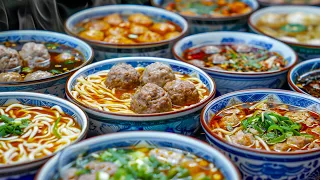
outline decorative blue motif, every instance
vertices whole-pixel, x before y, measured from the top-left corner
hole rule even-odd
[[[162,22],[163,21],[170,21],[180,26],[184,34],[188,29],[188,24],[185,19],[178,15],[158,8],[148,6],[134,5],[109,5],[107,6],[102,6],[94,8],[87,9],[79,12],[70,17],[66,22],[66,27],[70,32],[74,32],[76,24],[77,24],[83,20],[89,18],[105,16],[109,14],[118,13],[124,15],[129,15],[135,13],[142,13],[151,17],[156,21]],[[151,45],[143,45],[129,47],[115,46],[101,45],[97,45],[93,43],[87,42],[95,49],[95,57],[96,61],[120,57],[157,57],[172,58],[171,49],[174,43],[174,39],[164,43],[158,43]]]
[[[65,100],[56,97],[51,95],[46,95],[34,93],[20,92],[7,92],[5,93],[0,93],[0,106],[13,104],[12,102],[16,103],[20,103],[26,105],[35,106],[48,107],[52,107],[56,105],[60,106],[63,111],[67,114],[71,116],[79,123],[80,127],[85,128],[88,126],[88,121],[87,123],[86,115],[77,107],[71,103]],[[43,162],[34,163],[25,166],[21,166],[17,168],[8,169],[5,173],[10,172],[10,175],[5,174],[5,175],[0,172],[0,180],[24,180],[33,179],[36,172],[42,164],[46,162],[47,158],[41,161]],[[85,132],[84,130],[79,138],[84,138]]]
[[[242,174],[244,179],[260,179],[281,180],[294,179],[298,180],[311,179],[320,179],[320,175],[316,170],[320,168],[319,160],[320,152],[297,155],[285,155],[287,156],[272,154],[267,154],[243,150],[221,141],[217,139],[204,129],[207,140],[210,144],[218,148],[231,158],[238,167]],[[218,98],[209,103],[204,110],[204,114],[203,117],[206,125],[208,124],[214,114],[226,107],[241,103],[260,101],[266,99],[271,102],[281,103],[304,108],[320,113],[320,100],[309,96],[298,93],[286,91],[268,89],[261,90],[257,89],[255,90],[251,90],[235,92],[229,94]]]
[[[42,169],[37,176],[41,179],[51,179],[54,175],[58,173],[58,161],[62,162],[63,164],[67,164],[74,160],[77,156],[77,155],[86,151],[88,153],[114,147],[130,147],[134,146],[153,147],[159,147],[174,148],[189,152],[207,160],[210,162],[214,163],[216,167],[220,169],[224,175],[226,179],[231,180],[240,180],[235,169],[228,162],[222,154],[218,151],[196,140],[190,139],[184,136],[178,136],[172,133],[144,132],[136,132],[132,133],[118,133],[110,135],[102,136],[78,143],[74,147],[70,148],[60,155],[62,157],[57,156],[49,161]]]
[[[65,45],[76,49],[84,55],[85,62],[93,58],[93,53],[90,46],[84,42],[80,40],[63,34],[47,31],[37,31],[27,30],[25,31],[6,31],[0,32],[0,42],[10,41],[11,42],[17,42],[15,43],[22,42],[30,41],[37,42],[46,42],[57,43]],[[62,98],[65,96],[65,92],[64,88],[66,81],[68,77],[63,77],[54,79],[50,81],[45,81],[38,83],[25,84],[17,85],[9,85],[4,86],[0,85],[0,92],[13,92],[17,91],[36,92],[50,94],[55,95]]]
[[[161,117],[161,119],[155,120],[149,120],[148,117],[143,117],[144,121],[143,121],[138,117],[133,120],[126,120],[121,117],[108,116],[108,113],[98,113],[90,111],[86,111],[90,119],[89,135],[91,136],[115,132],[128,131],[138,131],[145,130],[162,131],[173,132],[188,135],[192,135],[199,129],[200,125],[199,121],[201,109],[205,104],[200,105],[202,106],[188,110],[187,114],[176,116],[176,114]],[[145,67],[155,62],[161,62],[170,65],[173,71],[191,75],[198,78],[205,84],[211,94],[215,91],[215,87],[210,77],[201,70],[193,66],[183,62],[167,59],[160,58],[136,57],[131,58],[120,58],[107,60],[98,62],[81,69],[72,76],[69,81],[68,90],[69,92],[75,86],[77,79],[81,76],[85,77],[92,74],[105,70],[109,70],[115,64],[124,62],[133,66],[134,67]]]
[[[263,36],[248,33],[234,32],[214,32],[210,33],[205,33],[189,36],[182,39],[176,44],[173,50],[175,55],[177,56],[176,59],[183,59],[183,54],[185,46],[190,44],[193,47],[199,46],[207,44],[236,44],[241,43],[260,47],[265,48],[271,51],[275,51],[285,57],[288,63],[287,67],[292,67],[297,61],[296,54],[290,47],[285,44],[273,39]],[[279,71],[275,71],[272,73],[247,73],[227,72],[214,70],[207,68],[205,70],[215,81],[217,86],[217,90],[220,94],[224,94],[235,91],[239,90],[255,88],[281,88],[285,84],[287,77],[287,70]]]

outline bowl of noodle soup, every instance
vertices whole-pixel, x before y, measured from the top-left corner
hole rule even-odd
[[[88,115],[90,119],[90,134],[102,134],[121,131],[146,130],[169,131],[184,134],[194,134],[199,127],[199,119],[200,111],[206,103],[214,97],[215,93],[215,83],[207,74],[198,68],[183,62],[180,62],[169,59],[149,57],[132,57],[128,58],[122,58],[110,59],[95,63],[78,71],[69,78],[66,88],[67,92],[67,98],[81,107]],[[132,76],[130,82],[138,83],[134,88],[123,90],[116,86],[121,82],[125,85],[129,80],[128,76]],[[157,77],[168,82],[165,85],[156,79]],[[131,69],[124,74],[120,72],[126,68]],[[177,98],[173,97],[175,93],[184,95]],[[156,82],[151,83],[147,81],[153,78]],[[124,79],[117,80],[118,77],[124,77]],[[133,75],[127,75],[133,71]],[[196,101],[190,102],[191,98]],[[177,89],[172,87],[178,86]],[[180,103],[184,100],[184,104]]]
[[[205,132],[207,140],[210,144],[222,150],[238,167],[242,174],[244,179],[319,179],[319,157],[320,153],[319,138],[320,120],[319,122],[320,104],[319,99],[300,93],[285,90],[265,89],[249,89],[226,94],[217,98],[212,101],[203,109],[201,117],[201,124]]]
[[[41,165],[63,148],[81,140],[85,138],[88,130],[88,120],[86,114],[77,106],[67,101],[54,96],[36,93],[24,92],[4,92],[0,94],[0,141],[0,180],[11,178],[23,179],[32,178]]]

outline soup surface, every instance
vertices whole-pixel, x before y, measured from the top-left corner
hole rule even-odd
[[[287,42],[294,43],[299,43],[311,45],[320,45],[320,14],[315,14],[300,12],[295,12],[293,13],[270,13],[262,15],[258,20],[256,26],[259,30],[266,34]]]
[[[44,107],[28,106],[20,104],[13,104],[6,107],[0,107],[0,166],[11,164],[19,163],[45,157],[52,154],[75,141],[79,136],[81,132],[81,129],[78,123],[70,116],[64,113],[59,106],[54,106],[51,108]]]
[[[320,98],[320,74],[318,69],[317,71],[319,72],[315,73],[312,73],[305,76],[306,75],[303,75],[297,79],[296,84],[298,87],[307,93],[315,97]]]
[[[266,101],[259,102],[240,104],[224,109],[215,115],[210,122],[210,127],[214,133],[228,142],[234,144],[251,148],[264,150],[268,151],[289,152],[309,150],[320,148],[320,115],[309,110],[283,104],[269,103]]]
[[[271,52],[265,49],[249,46],[242,44],[238,44],[232,45],[226,44],[224,45],[205,45],[197,47],[193,47],[188,49],[184,51],[183,55],[184,59],[190,63],[200,67],[205,67],[218,70],[230,71],[239,72],[262,72],[282,70],[284,68],[285,68],[288,62],[281,55],[276,52]]]
[[[147,180],[151,179],[155,180],[172,179],[189,180],[193,179],[200,180],[221,180],[225,179],[222,173],[211,163],[206,160],[189,153],[179,150],[174,149],[152,148],[113,148],[85,155],[80,155],[75,162],[72,163],[69,168],[66,168],[62,174],[64,180],[101,179],[106,179],[105,176],[112,180],[128,179],[129,180],[134,179]]]
[[[320,3],[320,0],[258,0],[261,2],[267,3],[282,4],[304,4],[308,5],[309,4],[313,4]]]
[[[170,11],[179,12],[181,15],[190,16],[215,17],[224,17],[235,16],[245,14],[252,12],[252,8],[244,2],[237,0],[190,0],[186,1],[180,0],[175,0],[175,1],[167,4],[165,8]]]
[[[77,50],[61,44],[55,43],[36,43],[32,42],[20,43],[5,42],[0,47],[0,82],[13,82],[28,81],[41,79],[48,78],[60,74],[65,73],[73,69],[78,67],[83,64],[84,60],[84,56]]]
[[[140,13],[127,16],[118,14],[113,14],[98,18],[92,19],[87,19],[77,25],[75,30],[78,35],[83,38],[89,40],[100,41],[108,43],[117,44],[128,44],[147,43],[151,43],[158,42],[171,39],[176,37],[180,35],[182,31],[180,27],[172,22],[166,21],[155,21],[150,17]]]
[[[180,110],[193,105],[208,97],[209,91],[207,88],[196,75],[182,74],[178,72],[174,72],[169,65],[157,62],[145,67],[140,67],[134,68],[130,65],[126,64],[119,64],[115,65],[109,70],[103,71],[84,77],[79,77],[71,92],[72,96],[78,101],[92,108],[103,111],[121,113],[133,113],[142,114],[157,113]]]

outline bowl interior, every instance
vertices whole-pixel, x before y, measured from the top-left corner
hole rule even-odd
[[[2,92],[4,93],[0,93],[0,106],[7,106],[15,103],[19,103],[25,105],[35,106],[46,107],[52,107],[56,105],[61,107],[62,110],[67,114],[73,117],[79,124],[82,130],[79,137],[78,136],[77,141],[84,138],[88,129],[88,122],[86,114],[79,108],[73,104],[67,101],[52,95],[47,95],[38,93],[20,92]],[[27,163],[30,161],[26,161],[18,164],[2,166],[3,167],[9,167]],[[48,158],[47,156],[42,158],[36,159],[34,161],[42,160],[43,159]]]
[[[287,67],[293,66],[297,60],[296,54],[290,47],[285,44],[281,42],[268,37],[254,34],[237,32],[213,32],[209,33],[203,33],[186,37],[177,42],[173,48],[173,52],[177,59],[183,59],[183,52],[189,48],[198,46],[214,44],[218,45],[221,44],[245,44],[266,49],[270,51],[276,52],[283,56],[288,62]]]
[[[205,84],[209,91],[211,95],[215,93],[215,85],[212,79],[203,71],[198,68],[193,66],[186,63],[181,62],[169,59],[160,58],[140,57],[132,57],[128,58],[119,58],[101,61],[90,65],[83,68],[78,71],[72,75],[69,79],[67,83],[67,91],[69,97],[71,95],[71,91],[73,90],[78,78],[82,76],[85,77],[92,74],[96,73],[100,71],[110,70],[111,69],[113,65],[115,65],[119,63],[126,63],[131,65],[134,67],[145,67],[155,62],[162,62],[162,63],[170,65],[174,72],[179,72],[183,74],[187,74],[192,75],[199,78],[202,82],[204,84]],[[80,104],[82,103],[78,102],[76,102]]]
[[[166,7],[168,3],[173,2],[175,1],[172,0],[151,0],[151,2],[154,6],[158,6],[159,7],[164,8]],[[253,10],[254,12],[259,6],[259,5],[257,1],[255,0],[239,0],[245,3],[250,6]],[[204,19],[208,19],[210,18],[204,17],[203,17]],[[191,16],[187,16],[185,17],[189,17]]]
[[[102,17],[110,14],[117,13],[118,13],[122,15],[130,15],[136,13],[142,13],[148,16],[152,17],[153,20],[158,21],[170,21],[174,23],[179,26],[183,30],[182,33],[183,34],[187,31],[188,27],[188,25],[186,21],[180,16],[171,12],[158,8],[154,7],[138,5],[107,5],[109,6],[104,6],[92,8],[85,10],[79,12],[75,14],[68,18],[65,24],[65,28],[74,35],[78,35],[75,31],[75,26],[80,22],[87,19],[94,18]]]
[[[305,61],[301,63],[300,63],[293,68],[292,69],[289,74],[289,81],[290,85],[294,85],[296,90],[300,88],[296,86],[296,82],[299,77],[304,74],[311,71],[315,70],[320,69],[320,58],[316,59],[314,59]]]
[[[63,164],[67,164],[77,158],[80,153],[87,152],[89,153],[109,148],[120,147],[130,147],[134,146],[141,147],[159,147],[174,148],[186,151],[192,153],[213,163],[220,169],[225,176],[226,179],[238,179],[238,175],[237,171],[228,159],[219,152],[211,147],[197,140],[185,137],[180,135],[168,133],[150,132],[133,132],[129,133],[118,133],[110,135],[106,135],[93,138],[86,140],[74,145],[69,148],[65,149],[63,153],[58,155],[58,156],[66,153],[70,156],[66,156],[62,161]],[[37,179],[48,179],[58,173],[58,159],[63,159],[61,158],[55,157],[48,162],[40,171],[37,176]]]
[[[302,94],[294,92],[281,90],[263,89],[254,89],[248,90],[239,91],[227,94],[213,100],[204,108],[202,117],[204,121],[207,125],[213,116],[221,110],[227,107],[242,103],[250,102],[254,102],[261,101],[266,99],[269,101],[267,102],[281,103],[299,107],[308,109],[315,112],[320,113],[320,102],[318,99]]]
[[[85,61],[88,61],[93,58],[93,52],[90,46],[81,40],[74,38],[70,36],[58,33],[46,31],[24,30],[22,31],[8,31],[0,32],[0,42],[7,42],[5,41],[14,42],[21,42],[21,43],[30,41],[35,42],[49,42],[61,44],[75,49],[82,53],[85,59]]]

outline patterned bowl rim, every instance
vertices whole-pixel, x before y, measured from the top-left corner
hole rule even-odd
[[[0,87],[5,86],[10,86],[8,87],[17,86],[25,86],[37,84],[41,84],[59,79],[61,79],[68,76],[77,70],[89,64],[93,61],[94,57],[94,52],[92,48],[85,42],[80,39],[64,34],[50,31],[38,30],[11,30],[9,31],[4,31],[0,32],[0,36],[4,34],[13,35],[11,34],[24,35],[32,35],[42,37],[40,36],[47,35],[54,35],[60,38],[61,39],[70,39],[68,40],[75,42],[78,46],[77,42],[83,43],[84,50],[85,48],[89,53],[89,59],[88,59],[82,64],[78,67],[71,70],[67,72],[47,78],[43,79],[29,81],[13,82],[4,82],[6,83],[0,82]]]
[[[312,63],[312,64],[316,63],[320,63],[320,58],[315,58],[313,59],[307,60],[300,63],[296,65],[292,68],[290,70],[288,73],[287,78],[287,80],[291,88],[292,87],[295,91],[305,94],[312,96],[311,95],[307,93],[298,87],[292,78],[292,77],[297,70],[298,70],[304,66],[304,65]]]
[[[188,23],[183,17],[179,15],[163,9],[155,7],[142,5],[124,5],[118,4],[120,5],[107,5],[96,7],[86,9],[78,12],[74,14],[67,19],[64,24],[64,28],[67,33],[82,40],[91,44],[92,45],[103,47],[125,48],[139,48],[150,47],[168,44],[172,42],[174,42],[180,39],[186,35],[189,27]],[[77,34],[72,31],[72,29],[69,29],[68,24],[70,23],[76,18],[91,12],[93,11],[104,10],[107,12],[110,9],[124,9],[122,8],[131,9],[137,9],[143,11],[151,11],[155,10],[160,12],[165,15],[170,16],[184,24],[185,28],[182,29],[182,31],[179,36],[176,37],[168,40],[165,40],[157,42],[147,43],[127,44],[121,44],[109,43],[101,41],[89,40],[81,37]],[[92,17],[88,17],[86,18],[90,18]]]
[[[205,131],[205,134],[209,135],[216,141],[218,141],[223,144],[240,150],[244,152],[253,153],[251,152],[265,155],[286,156],[296,156],[308,154],[316,153],[320,152],[320,149],[311,150],[295,152],[278,152],[274,151],[258,150],[251,148],[241,146],[228,143],[223,139],[217,135],[212,132],[205,120],[204,114],[208,111],[210,106],[215,103],[224,99],[224,98],[232,96],[238,94],[246,93],[250,93],[254,94],[257,92],[284,93],[288,95],[291,95],[298,96],[318,102],[320,105],[320,100],[311,96],[296,92],[287,90],[275,89],[266,89],[260,88],[258,89],[251,89],[236,91],[220,96],[216,98],[207,104],[203,109],[201,113],[200,120],[202,126]]]
[[[109,141],[115,139],[123,139],[123,141],[125,141],[126,137],[147,138],[155,138],[164,137],[173,141],[180,141],[185,142],[189,144],[194,144],[195,147],[201,147],[204,149],[206,149],[214,154],[216,154],[219,156],[215,156],[219,159],[222,159],[224,165],[227,167],[236,174],[237,178],[237,179],[234,180],[239,180],[241,179],[241,175],[239,170],[238,169],[230,159],[230,158],[225,155],[217,149],[202,141],[193,137],[172,133],[165,132],[151,131],[135,131],[131,132],[122,132],[107,134],[102,135],[88,138],[76,144],[72,145],[74,147],[78,147],[80,148],[87,145],[94,144],[101,142]],[[48,165],[49,168],[51,164],[54,163],[60,154],[57,154],[57,155],[53,157],[46,163],[40,168],[35,177],[35,180],[40,180],[39,176],[44,173],[47,168]],[[162,147],[166,147],[164,146],[159,146]]]
[[[109,59],[97,62],[87,66],[86,67],[79,70],[71,76],[68,79],[66,85],[66,91],[67,97],[71,99],[73,102],[79,106],[89,110],[103,114],[107,114],[112,115],[123,117],[136,117],[134,118],[141,117],[163,117],[169,116],[175,114],[179,114],[184,112],[189,111],[198,107],[206,104],[215,96],[216,92],[216,84],[214,80],[205,72],[199,68],[186,63],[164,58],[148,57],[127,57],[123,58],[119,58]],[[212,85],[212,91],[207,98],[187,108],[182,109],[178,111],[173,111],[161,113],[143,114],[126,114],[110,112],[103,111],[95,109],[84,104],[75,99],[71,94],[71,89],[69,89],[69,83],[71,88],[71,82],[75,77],[77,75],[85,71],[90,68],[95,67],[97,67],[105,63],[111,63],[116,64],[120,62],[125,62],[128,60],[136,60],[134,59],[147,60],[155,62],[161,61],[169,64],[174,63],[179,65],[177,66],[185,67],[189,69],[193,69],[197,72],[199,72],[204,75],[204,76]],[[129,120],[132,121],[146,121],[143,119],[138,119],[136,120]],[[157,120],[147,120],[150,121],[159,121]],[[158,120],[162,120],[164,119],[160,119]]]
[[[209,21],[221,21],[234,20],[241,19],[245,18],[249,16],[254,12],[260,7],[258,2],[256,1],[258,0],[250,0],[253,4],[252,11],[248,12],[244,14],[232,16],[228,17],[229,16],[221,17],[211,17],[195,16],[191,16],[183,15],[179,13],[176,13],[188,20],[192,20]],[[155,0],[150,0],[152,6],[160,8],[165,9],[162,5],[157,5],[159,4],[155,3]]]
[[[310,5],[315,6],[320,5],[320,3],[308,3],[310,4],[302,3],[292,4],[284,2],[282,3],[276,3],[268,2],[265,0],[257,0],[259,3],[260,4],[264,6],[272,6],[287,5],[301,5],[299,6],[303,5],[307,5],[312,6]]]
[[[241,37],[241,35],[245,35],[250,36],[254,39],[259,38],[263,38],[268,41],[271,42],[277,43],[290,49],[292,55],[293,54],[293,61],[291,65],[287,65],[284,69],[270,72],[269,71],[265,72],[235,72],[219,70],[203,67],[196,66],[199,67],[199,68],[209,72],[219,73],[221,74],[238,75],[251,77],[265,75],[272,75],[280,73],[287,71],[296,64],[297,64],[298,60],[298,56],[296,52],[290,47],[288,45],[273,38],[257,34],[254,34],[245,32],[225,31],[220,31],[218,32],[213,32],[201,33],[189,36],[183,38],[177,42],[176,42],[172,48],[172,52],[175,58],[179,60],[187,63],[193,65],[193,64],[183,58],[183,57],[179,56],[175,49],[177,49],[178,43],[186,39],[196,39],[198,35],[199,36],[202,36],[207,35],[208,37],[212,36],[216,36],[218,37],[224,35],[229,35],[233,36],[238,33],[239,37]]]
[[[87,114],[76,105],[66,100],[56,96],[48,94],[44,94],[31,92],[1,92],[0,99],[2,95],[3,96],[12,95],[17,95],[17,97],[22,96],[22,95],[26,98],[30,97],[34,97],[42,99],[52,99],[56,101],[59,101],[64,104],[68,106],[78,112],[81,116],[80,118],[83,118],[83,124],[82,131],[79,137],[73,142],[69,145],[51,154],[44,157],[32,160],[24,161],[20,163],[13,164],[0,166],[1,170],[6,169],[10,170],[8,169],[19,167],[30,165],[35,163],[50,159],[52,157],[53,157],[59,152],[69,146],[75,144],[80,141],[84,139],[85,139],[89,129],[89,122]]]
[[[265,36],[267,36],[275,39],[291,46],[305,47],[306,48],[320,49],[320,45],[310,45],[306,44],[289,42],[281,40],[265,33],[258,29],[256,25],[256,24],[253,23],[253,17],[257,15],[256,14],[261,12],[262,11],[267,12],[273,9],[277,9],[280,8],[283,10],[287,9],[288,8],[295,8],[295,10],[300,10],[298,9],[303,8],[318,9],[318,11],[320,11],[320,7],[315,6],[311,6],[303,5],[305,6],[293,5],[274,5],[276,6],[272,6],[264,8],[263,8],[251,14],[248,20],[248,24],[250,28],[251,28],[256,32]]]

